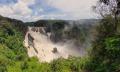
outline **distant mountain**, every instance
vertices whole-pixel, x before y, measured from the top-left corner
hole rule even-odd
[[[94,24],[100,20],[98,19],[81,19],[79,20],[39,20],[35,22],[27,22],[25,23],[29,26],[43,26],[55,23],[58,22],[56,23],[63,22],[67,24]]]
[[[73,20],[40,20],[33,22],[23,22],[19,20],[15,19],[8,18],[6,17],[0,16],[0,25],[4,24],[6,22],[10,23],[11,25],[15,27],[19,30],[23,32],[25,34],[27,32],[27,28],[28,26],[41,27],[45,27],[49,28],[55,25],[56,26],[62,26],[62,24],[71,26],[78,25],[82,25],[82,27],[87,28],[87,29],[91,27],[93,25],[98,24],[96,23],[100,20],[98,19],[87,19]]]
[[[0,22],[4,20],[11,22],[16,26],[22,27],[20,26],[42,26],[55,23],[58,22],[63,22],[69,24],[94,24],[100,20],[101,19],[87,19],[73,20],[40,20],[33,22],[24,22],[20,20],[10,18],[6,17],[4,17],[0,15]]]

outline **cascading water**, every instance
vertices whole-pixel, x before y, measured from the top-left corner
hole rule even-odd
[[[54,42],[51,38],[52,35],[53,37],[52,36],[53,40],[55,38],[54,36],[54,32],[50,31],[52,32],[48,32],[44,31],[46,30],[46,27],[28,27],[28,30],[25,36],[25,40],[23,41],[26,43],[24,43],[28,51],[28,55],[31,57],[33,56],[37,56],[39,60],[39,61],[44,62],[49,62],[55,59],[57,59],[61,57],[66,58],[68,58],[70,56],[74,56],[79,57],[83,56],[87,54],[85,46],[86,48],[89,44],[91,38],[86,37],[89,39],[84,41],[86,42],[82,43],[84,44],[78,45],[76,44],[75,39],[69,39],[69,38],[62,41]],[[69,30],[69,27],[65,27],[64,30]],[[63,35],[64,37],[64,34]]]
[[[84,51],[82,50],[77,49],[77,47],[75,50],[73,43],[70,41],[69,41],[65,43],[56,43],[56,44],[51,41],[49,35],[47,35],[49,34],[45,35],[38,31],[38,32],[30,30],[33,28],[31,27],[29,27],[29,29],[25,37],[25,47],[26,45],[28,52],[28,54],[31,58],[32,56],[36,56],[38,57],[40,61],[45,61],[50,62],[51,60],[59,58],[59,57],[68,58],[69,55],[74,56],[80,56],[82,55]],[[32,42],[30,38],[29,40],[29,35],[31,35],[31,38],[32,36],[34,40]],[[54,50],[55,47],[57,50],[56,52],[53,52]],[[32,44],[28,43],[31,41]]]

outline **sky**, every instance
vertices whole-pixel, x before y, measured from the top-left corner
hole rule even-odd
[[[18,19],[26,22],[28,21],[29,22],[38,20],[43,19],[56,19],[71,20],[88,19],[93,18],[97,18],[97,14],[92,10],[92,6],[94,6],[96,4],[97,0],[0,0],[0,15],[7,17]]]

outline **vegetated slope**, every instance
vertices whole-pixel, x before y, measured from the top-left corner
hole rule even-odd
[[[27,30],[25,29],[27,29],[27,25],[23,22],[19,20],[9,18],[1,16],[0,17],[0,25],[9,24],[10,24],[10,26],[14,27],[18,30],[24,34],[25,34]]]
[[[90,50],[90,55],[89,60],[86,64],[85,69],[89,72],[89,71],[92,72],[120,72],[120,29],[119,31],[120,27],[120,18],[118,18],[117,27],[116,32],[114,26],[115,22],[114,18],[111,16],[107,16],[99,22],[100,24],[99,28],[98,26],[97,29],[98,32],[97,39],[93,42],[91,52]]]
[[[14,70],[15,68],[19,68],[20,66],[19,64],[20,62],[25,60],[27,56],[27,55],[26,51],[27,52],[24,46],[23,45],[23,40],[24,36],[23,38],[23,33],[18,30],[20,30],[24,28],[24,24],[23,26],[21,21],[14,20],[7,18],[1,16],[0,19],[0,72],[10,71],[9,70],[12,72],[12,68],[13,70],[13,72],[14,72]],[[14,67],[15,66],[16,66],[18,67]],[[23,31],[24,33],[24,30]]]

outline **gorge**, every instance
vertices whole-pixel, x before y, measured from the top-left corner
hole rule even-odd
[[[29,57],[31,57],[36,56],[39,60],[41,62],[50,62],[55,59],[57,59],[61,57],[66,59],[71,56],[80,57],[87,55],[87,48],[90,48],[91,42],[94,38],[95,30],[95,25],[94,23],[98,22],[92,21],[90,25],[90,21],[89,24],[85,23],[87,21],[80,20],[82,21],[57,21],[54,23],[49,24],[50,22],[48,24],[44,24],[42,25],[38,22],[33,25],[28,27],[25,37],[24,44],[27,49]],[[42,22],[42,23],[46,23],[44,22],[46,21]],[[39,25],[41,25],[41,26],[37,26]],[[52,22],[54,22],[53,20]],[[36,24],[36,26],[34,25]]]

